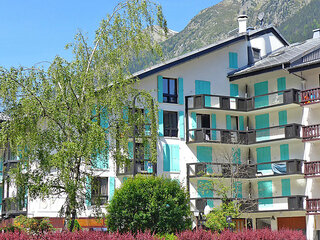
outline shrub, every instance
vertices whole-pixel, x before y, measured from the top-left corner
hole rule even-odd
[[[120,189],[116,190],[112,200],[107,208],[109,214],[106,216],[107,226],[111,231],[129,232],[133,232],[149,230],[153,232],[162,234],[167,233],[173,233],[185,230],[191,227],[189,199],[186,191],[180,185],[177,181],[165,178],[149,176],[136,176],[135,178],[128,179],[122,186]]]
[[[26,216],[21,215],[17,217],[16,217],[14,221],[14,227],[29,234],[38,234],[42,233],[49,232],[53,231],[54,229],[48,218],[43,218],[39,219],[31,218],[26,217]]]

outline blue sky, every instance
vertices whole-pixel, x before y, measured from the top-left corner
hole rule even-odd
[[[72,42],[74,35],[79,29],[92,37],[97,28],[101,19],[111,12],[118,1],[114,0],[20,0],[0,0],[0,66],[8,67],[13,66],[29,66],[42,61],[52,61],[55,56],[58,55],[69,58],[70,54],[63,48],[66,44]],[[168,27],[176,31],[181,31],[198,12],[221,1],[222,0],[157,0],[162,6],[168,22]]]

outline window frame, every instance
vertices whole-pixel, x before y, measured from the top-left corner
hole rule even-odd
[[[163,77],[163,94],[163,103],[178,104],[178,80],[175,78]],[[174,80],[174,85],[175,89],[174,94],[170,94],[170,80]],[[165,92],[164,83],[166,80],[167,82],[167,88],[168,92]],[[174,101],[171,101],[171,100],[173,97]]]
[[[108,202],[109,194],[108,195],[109,185],[108,187],[109,178],[107,177],[101,177],[95,176],[97,177],[93,177],[92,181],[91,192],[91,205],[97,205],[97,203],[100,203],[100,205],[103,205],[107,203]],[[102,190],[102,181],[100,180],[105,180],[106,186],[105,184],[106,190],[106,194],[104,195],[101,194]],[[96,185],[97,181],[99,185]],[[96,202],[97,200],[101,202]]]
[[[178,112],[174,111],[163,111],[163,125],[164,137],[172,137],[177,138],[178,136],[178,129],[179,131],[178,122]],[[177,126],[176,127],[168,126],[166,128],[166,123],[169,122],[173,123],[172,119],[170,122],[170,119],[169,115],[172,115],[170,114],[174,114],[176,115],[175,119],[175,123],[173,125]],[[166,116],[168,116],[168,121],[166,121]],[[167,131],[169,131],[169,134],[167,134]]]

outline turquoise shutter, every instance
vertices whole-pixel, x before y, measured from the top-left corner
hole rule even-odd
[[[291,188],[290,179],[283,179],[281,180],[282,188],[282,196],[291,196]]]
[[[216,129],[216,114],[211,114],[211,128]],[[211,132],[212,136],[211,135],[211,140],[216,140],[217,138],[217,131],[212,130]]]
[[[184,97],[183,82],[183,78],[178,78],[178,103],[180,104],[184,104]]]
[[[144,146],[144,159],[149,160],[150,158],[150,143],[148,142],[146,142]]]
[[[133,159],[133,142],[128,142],[128,155],[129,159]]]
[[[92,116],[94,116],[97,114],[96,109],[96,105],[95,108],[93,108],[91,112]],[[96,122],[99,120],[97,119],[99,118],[95,117],[92,119],[92,122]]]
[[[277,81],[277,85],[278,91],[282,91],[286,89],[286,78],[284,77],[280,77],[282,78],[278,78]],[[284,93],[279,93],[279,95],[281,95]]]
[[[241,152],[239,148],[235,149],[236,148],[232,148],[233,156],[233,163],[236,164],[241,164]]]
[[[191,129],[196,129],[197,127],[196,114],[195,112],[191,112]],[[191,132],[190,136],[191,134],[191,138],[194,138],[195,134],[195,131],[191,131],[190,134]]]
[[[170,171],[173,172],[178,172],[180,171],[179,152],[179,145],[170,145]]]
[[[283,144],[281,145],[280,146],[280,159],[283,160],[289,160],[289,145],[287,144]]]
[[[231,125],[231,116],[230,115],[226,115],[226,128],[229,130],[231,130],[232,126]]]
[[[268,92],[268,81],[264,81],[266,82],[261,82],[254,84],[254,88],[255,96],[259,96],[260,95],[267,94]],[[255,98],[254,103],[255,108],[259,108],[264,107],[269,105],[269,96],[267,95],[268,96],[256,97]]]
[[[286,110],[278,112],[279,122],[279,126],[284,125],[288,124],[287,123],[287,111]]]
[[[239,97],[239,95],[238,84],[230,84],[230,96],[235,97]]]
[[[255,116],[256,130],[256,141],[262,141],[269,140],[270,134],[270,129],[258,130],[264,128],[269,128],[269,114],[261,114],[263,115],[259,115]]]
[[[107,113],[107,109],[104,107],[101,112],[100,117],[100,126],[106,130],[108,127]]]
[[[91,179],[88,177],[86,177],[86,185],[85,183],[86,187],[86,204],[87,206],[91,206]]]
[[[202,146],[197,146],[197,158],[198,162],[207,162],[211,163],[212,161],[212,147]],[[208,165],[207,166],[207,172],[208,174],[212,174],[213,172],[212,166]]]
[[[123,109],[123,119],[126,121],[128,121],[128,118],[129,110],[127,106]]]
[[[159,136],[164,136],[164,132],[163,119],[163,110],[160,109],[159,112]]]
[[[125,183],[128,179],[128,177],[123,177],[123,183]]]
[[[3,189],[4,188],[0,187],[0,211],[2,211],[2,204],[3,192],[2,194]]]
[[[162,76],[158,76],[157,80],[158,88],[158,101],[159,103],[163,103],[163,78]]]
[[[145,134],[146,136],[150,136],[151,134],[151,123],[149,115],[149,111],[146,107],[144,111],[145,121],[146,125],[145,126]]]
[[[271,148],[269,145],[268,147],[264,147],[256,148],[257,158],[257,163],[262,163],[271,162]],[[258,165],[257,168],[258,171],[262,171],[263,173],[263,170],[271,170],[271,164],[264,164],[262,165]]]
[[[179,111],[179,137],[183,139],[185,136],[184,121],[184,113],[183,111]]]
[[[259,198],[272,197],[272,181],[259,181],[258,184],[258,196]],[[272,198],[270,199],[259,199],[259,207],[263,207],[272,205],[273,204],[273,200]]]
[[[169,172],[170,170],[170,154],[171,156],[170,149],[170,145],[168,144],[164,144],[163,147],[163,171],[165,172]]]
[[[238,68],[238,54],[234,52],[229,52],[229,68],[234,69]]]
[[[243,197],[242,192],[242,183],[238,181],[234,182],[234,197],[239,198],[237,199],[241,199]]]
[[[196,95],[203,94],[211,94],[211,83],[210,81],[196,80],[195,81],[195,93]],[[205,99],[205,107],[210,107],[211,105],[211,98],[208,96],[206,96]]]
[[[214,197],[213,196],[213,190],[211,190],[212,186],[211,182],[210,182],[207,180],[198,180],[197,184],[198,196],[202,198]],[[209,199],[211,200],[207,200],[207,206],[208,204],[210,208],[214,207],[213,200]]]
[[[239,129],[240,131],[244,131],[245,130],[244,123],[244,116],[239,116]]]
[[[115,189],[115,177],[109,177],[109,202],[113,197]]]

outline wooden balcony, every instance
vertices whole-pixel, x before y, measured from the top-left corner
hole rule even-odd
[[[320,177],[320,161],[314,161],[310,162],[305,162],[304,165],[304,173],[306,178],[315,177]]]
[[[309,141],[320,140],[320,124],[315,124],[317,125],[303,126],[302,129],[302,135],[303,141]]]
[[[308,199],[307,197],[306,202],[306,209],[307,215],[319,215],[320,213],[320,200],[319,198],[315,199]]]
[[[146,160],[142,162],[138,161],[136,163],[136,172],[137,174],[154,175],[157,173],[157,164],[153,164],[148,160]],[[131,163],[129,166],[117,167],[117,175],[121,176],[130,175],[128,176],[133,175],[133,164]],[[132,162],[132,160],[130,161]]]
[[[220,129],[207,128],[189,129],[187,125],[187,135],[186,142],[189,143],[205,143],[203,142],[212,143],[237,144],[246,145],[256,144],[258,143],[279,140],[283,140],[295,138],[300,138],[300,129],[301,125],[293,123],[285,125],[255,130],[243,131]]]
[[[2,217],[5,218],[17,216],[22,215],[26,215],[27,213],[27,200],[25,199],[19,200],[16,198],[6,198],[2,200]]]
[[[299,90],[295,89],[287,89],[287,90],[275,92],[248,98],[217,95],[213,95],[205,94],[198,95],[186,96],[186,106],[187,110],[203,109],[224,110],[237,111],[246,112],[258,110],[266,108],[278,106],[295,103],[295,104],[299,104]]]
[[[316,103],[320,102],[320,88],[312,88],[314,89],[302,90],[300,93],[300,104],[303,105],[307,105]]]

